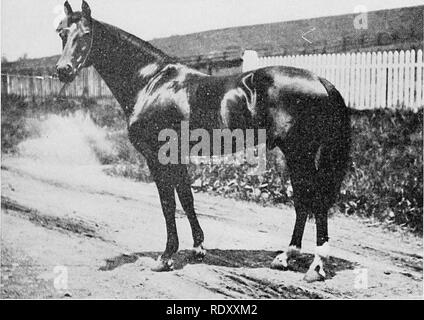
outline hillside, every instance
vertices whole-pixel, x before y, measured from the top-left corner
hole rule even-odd
[[[368,13],[368,29],[355,30],[353,22],[357,14],[352,14],[258,25],[222,29],[150,40],[152,44],[172,56],[176,56],[184,62],[197,67],[203,67],[207,64],[213,64],[215,68],[234,66],[240,66],[242,52],[246,49],[255,49],[262,55],[278,55],[316,53],[329,53],[368,50],[409,49],[421,47],[423,39],[423,18],[424,6],[402,8],[376,11]],[[53,56],[39,59],[31,59],[2,64],[2,72],[16,72],[30,74],[51,73],[59,56]],[[303,33],[315,28],[307,37],[312,43],[308,43],[301,37]]]
[[[353,22],[357,14],[352,14],[276,23],[214,30],[192,34],[152,40],[152,44],[171,54],[180,57],[196,55],[207,55],[213,52],[235,51],[239,49],[240,53],[246,49],[254,49],[268,55],[285,54],[294,54],[318,52],[336,52],[354,50],[377,46],[392,46],[398,48],[408,48],[415,45],[419,45],[423,38],[423,16],[424,6],[377,11],[368,13],[368,30],[355,30]],[[302,33],[312,29],[316,29],[307,36],[311,44],[302,39]]]

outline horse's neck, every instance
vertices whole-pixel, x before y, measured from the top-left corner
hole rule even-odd
[[[170,58],[147,43],[114,27],[93,20],[94,26],[94,35],[93,46],[96,52],[93,64],[95,68],[104,80],[123,109],[126,116],[129,117],[132,113],[137,93],[150,79],[153,75],[142,77],[139,76],[140,69],[150,64],[155,63],[159,66],[167,62]]]

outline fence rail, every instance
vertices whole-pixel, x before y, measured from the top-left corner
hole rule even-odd
[[[74,98],[80,97],[105,98],[114,98],[110,90],[95,69],[91,67],[92,68],[83,69],[72,83],[65,85],[56,77],[48,76],[36,76],[22,75],[2,74],[2,92],[9,94],[14,94],[26,97],[34,97],[45,98],[55,96],[62,96]]]
[[[244,53],[242,70],[248,71],[267,66],[282,65],[303,68],[311,71],[333,83],[340,92],[349,106],[357,109],[380,108],[408,108],[415,109],[424,106],[423,85],[424,67],[423,54],[422,50],[393,51],[332,54],[324,54],[260,57],[259,58],[257,52],[249,50]]]

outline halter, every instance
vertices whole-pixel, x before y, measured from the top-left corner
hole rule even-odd
[[[85,56],[83,61],[81,62],[77,61],[83,56],[81,54],[80,57],[76,58],[72,58],[72,62],[74,62],[76,59],[75,68],[75,73],[76,73],[83,67],[84,67],[87,61],[89,56],[91,55],[92,51],[93,44],[94,40],[94,21],[91,25],[91,31],[90,29],[91,36],[89,44],[87,44],[89,47],[87,54]],[[68,27],[66,28],[63,29],[65,30],[69,30],[70,28]],[[84,51],[86,50],[85,48]]]
[[[93,44],[94,40],[94,23],[92,20],[91,28],[90,33],[91,31],[91,37],[88,51],[82,63],[79,63],[77,67],[77,73],[80,69],[80,68],[84,67],[92,51]]]

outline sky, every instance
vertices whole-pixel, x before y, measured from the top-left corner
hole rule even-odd
[[[418,5],[424,5],[424,0],[87,0],[91,8],[93,17],[98,20],[106,22],[119,27],[145,40],[173,35],[192,33],[202,31],[238,26],[276,22],[352,13],[360,7],[365,8],[369,11]],[[61,50],[61,42],[55,33],[55,29],[63,10],[63,0],[1,0],[1,52],[10,62],[26,54],[30,58],[35,58],[59,54]],[[74,10],[79,12],[81,5],[81,0],[69,0]]]

